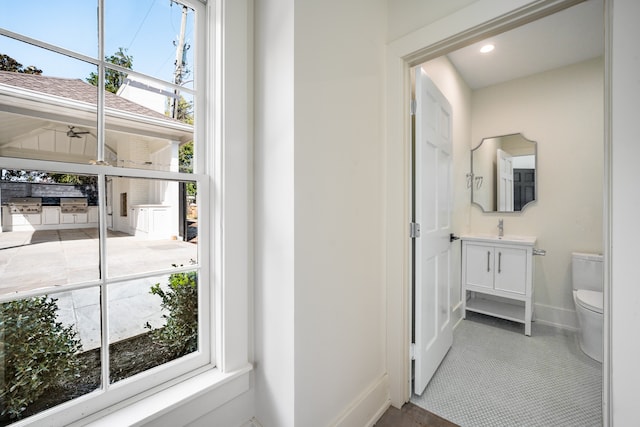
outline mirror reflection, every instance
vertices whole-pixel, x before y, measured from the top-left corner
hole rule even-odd
[[[478,146],[471,150],[471,172],[468,176],[468,185],[471,189],[471,202],[481,207],[484,212],[518,212],[523,210],[525,206],[537,199],[536,181],[537,149],[537,142],[526,139],[521,133],[484,138]]]

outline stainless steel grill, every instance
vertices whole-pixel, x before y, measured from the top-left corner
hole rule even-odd
[[[88,203],[86,198],[60,198],[60,205],[61,213],[86,213],[88,210]]]
[[[8,205],[10,209],[10,213],[15,214],[36,214],[41,213],[42,207],[42,198],[28,197],[26,198],[12,198],[8,201]]]

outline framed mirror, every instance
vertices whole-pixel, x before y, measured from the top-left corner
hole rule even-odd
[[[534,202],[537,198],[537,143],[524,137],[521,133],[491,137],[483,139],[478,146],[471,150],[471,173],[467,175],[467,186],[471,188],[471,202],[477,205],[485,212],[520,212],[530,203]]]

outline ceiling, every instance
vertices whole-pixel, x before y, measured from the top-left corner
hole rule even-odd
[[[541,19],[450,53],[447,56],[472,90],[478,89],[522,77],[565,66],[603,55],[604,51],[604,33],[603,0],[589,0]],[[479,48],[488,43],[495,44],[495,49],[491,53],[485,54],[480,53]]]

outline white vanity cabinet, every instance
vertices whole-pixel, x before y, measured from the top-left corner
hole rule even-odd
[[[525,324],[525,335],[531,336],[532,305],[533,287],[533,247],[536,239],[532,237],[506,237],[500,238],[489,236],[462,236],[462,274],[463,304],[463,316],[468,311],[481,313]]]

